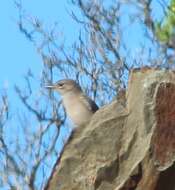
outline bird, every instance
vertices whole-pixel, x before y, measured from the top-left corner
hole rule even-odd
[[[54,84],[44,86],[48,89],[54,90],[58,92],[61,96],[62,97],[63,105],[68,116],[72,121],[76,127],[83,125],[89,121],[94,113],[99,109],[96,103],[83,92],[79,84],[74,81],[75,80],[69,79],[64,79],[60,80]]]

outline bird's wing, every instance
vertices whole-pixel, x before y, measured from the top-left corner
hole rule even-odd
[[[83,104],[85,104],[88,109],[94,113],[95,112],[99,109],[95,102],[91,99],[85,95],[83,95],[80,97]]]

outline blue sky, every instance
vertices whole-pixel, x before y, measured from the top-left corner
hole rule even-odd
[[[23,75],[25,74],[28,68],[32,68],[32,70],[35,74],[39,74],[42,68],[42,64],[41,59],[37,53],[32,43],[31,43],[20,33],[16,23],[18,19],[18,13],[16,8],[15,8],[13,0],[4,0],[1,2],[0,13],[0,21],[1,25],[0,36],[0,89],[5,86],[8,86],[9,93],[12,93],[14,84],[16,83],[19,84],[22,80]],[[57,21],[60,31],[63,32],[67,43],[70,44],[75,41],[78,33],[78,29],[79,29],[77,25],[68,14],[71,10],[75,8],[70,5],[67,0],[57,1],[59,0],[36,0],[32,0],[28,1],[26,0],[22,0],[23,6],[26,11],[33,16],[36,16],[42,20],[48,26]],[[139,36],[139,31],[136,35],[136,31],[134,31],[132,37],[133,38],[128,38],[128,42],[134,46],[135,43],[137,47],[136,39],[142,39],[142,36]],[[154,8],[157,16],[158,10],[158,5],[155,0],[154,2]]]
[[[28,41],[25,36],[20,33],[16,23],[18,19],[18,13],[13,2],[14,1],[6,0],[1,1],[0,14],[0,24],[1,22],[0,38],[0,89],[5,86],[6,88],[8,85],[8,89],[12,94],[14,84],[16,83],[18,84],[23,80],[23,76],[26,72],[28,68],[32,68],[32,70],[35,74],[39,74],[41,70],[42,66],[42,62],[33,45],[33,44]],[[68,13],[70,10],[70,4],[68,4],[67,0],[60,1],[56,0],[51,0],[53,1],[47,0],[34,0],[26,1],[28,0],[23,0],[23,5],[27,12],[33,16],[36,16],[42,20],[48,26],[57,21],[60,31],[62,31],[66,37],[67,41],[65,42],[69,43],[73,42],[76,38],[76,36],[78,29],[77,25],[72,20]]]

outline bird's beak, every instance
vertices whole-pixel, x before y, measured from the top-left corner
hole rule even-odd
[[[55,89],[56,87],[56,85],[52,84],[50,85],[45,85],[44,87],[48,89]]]

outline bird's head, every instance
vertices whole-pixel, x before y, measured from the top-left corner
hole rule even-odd
[[[48,85],[44,86],[49,89],[52,89],[57,91],[62,95],[63,95],[69,92],[79,92],[81,91],[81,87],[73,80],[69,79],[64,79],[62,80],[61,80],[55,83],[55,84]]]

